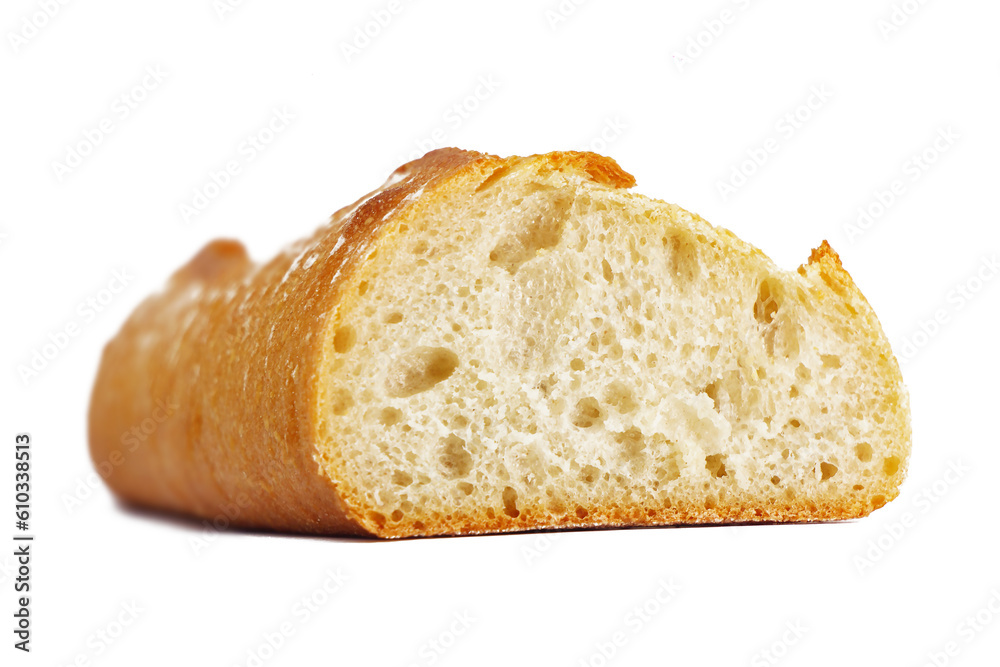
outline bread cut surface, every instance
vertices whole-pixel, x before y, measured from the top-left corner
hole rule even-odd
[[[798,271],[782,271],[758,250],[678,207],[627,192],[635,181],[611,160],[584,152],[505,159],[447,148],[400,168],[381,189],[334,215],[328,224],[266,265],[252,264],[239,244],[216,241],[173,277],[166,291],[145,301],[106,350],[91,404],[91,449],[98,464],[124,448],[120,435],[149,415],[157,399],[169,398],[181,407],[144,442],[123,455],[106,481],[118,495],[134,503],[250,526],[296,531],[393,537],[557,527],[844,519],[865,515],[894,498],[905,473],[910,443],[908,399],[895,358],[873,311],[825,241]]]

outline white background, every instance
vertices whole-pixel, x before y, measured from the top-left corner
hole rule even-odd
[[[982,0],[943,2],[890,1],[612,2],[549,2],[405,1],[366,44],[356,36],[390,2],[245,2],[226,12],[210,0],[150,3],[103,0],[61,3],[49,19],[33,0],[7,0],[0,15],[0,156],[0,260],[3,318],[1,539],[8,545],[13,528],[13,437],[24,430],[33,435],[33,653],[12,649],[12,547],[1,547],[3,665],[107,665],[560,664],[897,665],[994,665],[1000,650],[1000,546],[996,508],[999,286],[990,265],[1000,247],[996,201],[1000,124],[998,3]],[[612,156],[637,178],[639,191],[682,205],[759,246],[785,268],[797,267],[823,238],[829,239],[874,307],[902,362],[912,401],[914,439],[910,472],[899,499],[862,521],[825,525],[623,530],[422,540],[388,543],[207,531],[202,525],[141,516],[118,506],[91,470],[84,417],[100,350],[134,307],[211,238],[236,236],[263,260],[378,184],[403,160],[441,144],[507,155],[590,148]],[[182,211],[230,159],[241,171],[186,223]],[[276,108],[295,117],[252,157],[242,144],[267,126]],[[119,294],[102,293],[117,270],[131,277]],[[329,570],[348,578],[336,593],[321,591]],[[275,652],[265,643],[285,622],[292,633]],[[50,356],[37,376],[21,377],[43,348]],[[75,323],[77,334],[56,351],[46,345]],[[666,602],[657,601],[661,578],[680,588]],[[600,653],[619,631],[622,644],[608,660]],[[306,619],[301,597],[322,601]],[[79,304],[104,296],[100,314]],[[860,207],[876,214],[856,228]],[[112,130],[88,147],[101,123]],[[88,153],[66,170],[73,152]]]

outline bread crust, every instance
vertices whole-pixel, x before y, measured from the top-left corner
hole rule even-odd
[[[590,153],[554,153],[526,158],[504,158],[456,149],[441,149],[399,168],[382,187],[339,211],[311,237],[293,245],[266,264],[253,264],[242,245],[225,239],[211,243],[171,277],[166,289],[142,303],[104,350],[88,413],[91,457],[114,494],[128,503],[240,526],[309,533],[395,537],[422,534],[460,534],[568,527],[693,523],[826,520],[862,516],[872,510],[872,502],[846,498],[827,503],[795,502],[774,507],[725,506],[719,507],[598,508],[581,515],[570,513],[556,525],[528,507],[518,518],[490,512],[426,523],[423,529],[392,527],[360,512],[361,503],[322,464],[318,446],[323,428],[323,369],[330,333],[350,306],[349,288],[386,239],[386,234],[411,212],[411,207],[473,183],[482,189],[525,160],[541,171],[562,172],[616,188],[631,188],[636,181],[612,160]],[[800,272],[813,265],[842,289],[859,293],[830,246],[823,242]],[[886,372],[900,373],[889,350]],[[908,442],[910,424],[902,420]]]

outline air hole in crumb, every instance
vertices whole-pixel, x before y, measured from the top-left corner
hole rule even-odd
[[[397,324],[403,320],[403,314],[399,312],[392,312],[386,317],[385,322],[388,324]]]
[[[883,464],[883,472],[888,476],[894,475],[898,472],[900,465],[900,459],[896,456],[885,457]]]
[[[359,296],[363,296],[367,293],[369,286],[368,281],[361,281],[358,286],[358,292]]]
[[[705,387],[704,392],[713,402],[713,407],[717,412],[720,406],[719,397],[719,380],[716,380]]]
[[[588,517],[588,511],[582,507],[577,507],[575,511],[576,516],[581,519]]]
[[[705,466],[712,476],[718,478],[725,477],[727,473],[725,465],[726,457],[722,454],[714,454],[706,457],[705,462]]]
[[[349,390],[345,388],[337,388],[332,392],[331,399],[331,409],[334,415],[341,416],[347,413],[354,404],[354,400]]]
[[[411,474],[403,470],[396,469],[391,476],[392,483],[397,486],[405,487],[411,485],[413,482],[413,478]]]
[[[571,369],[575,371],[583,371],[585,368],[585,364],[582,359],[574,358],[570,363]]]
[[[466,441],[456,435],[452,434],[442,441],[440,454],[438,459],[443,476],[449,479],[464,477],[472,470],[473,462],[471,454],[466,450]]]
[[[797,419],[793,419],[788,422],[789,427],[796,428],[796,429],[801,427],[802,426],[801,422]]]
[[[407,397],[430,389],[450,377],[459,364],[458,356],[446,348],[419,347],[398,359],[386,379],[386,390],[391,397]]]
[[[501,266],[513,275],[524,262],[535,257],[539,251],[556,246],[561,238],[565,221],[569,214],[570,203],[567,197],[541,203],[533,220],[522,222],[519,228],[506,234],[498,240],[497,244],[489,254],[489,261]]]
[[[610,283],[613,281],[614,274],[608,261],[605,258],[602,262],[602,270],[603,276],[606,281]]]
[[[774,485],[778,485],[780,482],[780,477],[776,476],[772,476],[770,482]]]
[[[781,455],[783,459],[788,459],[790,454],[790,450],[786,448],[782,451]]]
[[[380,528],[384,527],[386,522],[386,518],[383,514],[376,512],[372,511],[368,513],[368,518],[373,522]]]
[[[517,508],[517,492],[512,487],[508,486],[504,488],[502,495],[502,499],[504,507],[504,513],[510,517],[515,518],[519,516],[520,512]]]
[[[615,337],[614,332],[611,327],[606,327],[601,333],[601,344],[606,346],[610,345],[615,342]]]
[[[835,355],[821,355],[822,363],[824,368],[839,368],[841,365],[841,361],[839,356]]]
[[[600,422],[603,418],[603,413],[600,404],[595,397],[586,397],[578,402],[571,420],[574,425],[580,428],[589,428]]]
[[[662,238],[662,242],[668,254],[667,258],[668,268],[673,275],[677,284],[682,286],[695,280],[700,272],[700,263],[696,246],[687,234],[683,232],[675,232]]]
[[[827,480],[833,477],[838,472],[838,468],[834,465],[826,462],[821,462],[820,465],[821,477],[821,481]]]
[[[592,484],[599,479],[600,473],[599,469],[592,465],[588,465],[582,469],[579,476],[580,480],[588,484]]]
[[[334,350],[338,353],[344,353],[350,350],[356,341],[356,333],[352,326],[345,326],[337,329],[335,333],[333,342]]]
[[[397,509],[393,511],[391,515],[391,519],[395,522],[401,521],[404,515],[403,512]]]
[[[510,170],[510,166],[503,166],[494,170],[476,189],[477,194],[493,186]]]
[[[857,491],[863,490],[863,485],[858,484],[854,484],[852,488]]]
[[[467,482],[459,482],[457,486],[459,490],[467,496],[472,494],[474,490],[474,486]]]
[[[882,495],[877,495],[872,498],[872,502],[874,509],[878,509],[882,507],[886,504],[886,498]]]
[[[871,462],[873,451],[871,447],[868,443],[860,443],[855,446],[855,453],[858,459],[863,462]]]
[[[765,279],[759,284],[758,291],[758,296],[754,305],[754,315],[759,324],[764,325],[769,325],[774,319],[779,308],[776,292],[769,279]]]
[[[401,410],[391,407],[384,407],[379,414],[379,422],[385,426],[391,426],[401,421],[403,414]]]

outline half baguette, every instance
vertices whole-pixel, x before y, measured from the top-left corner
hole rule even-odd
[[[627,192],[635,181],[612,160],[586,152],[505,158],[445,148],[399,168],[381,188],[333,215],[327,225],[264,265],[253,264],[239,242],[214,241],[171,278],[166,290],[145,300],[105,349],[93,394],[89,419],[91,455],[112,491],[128,503],[240,525],[286,531],[395,537],[573,527],[845,519],[863,516],[897,496],[910,449],[909,406],[900,370],[874,312],[825,241],[796,273],[781,270],[753,246],[675,206]],[[174,408],[153,430],[141,428],[165,402]]]

